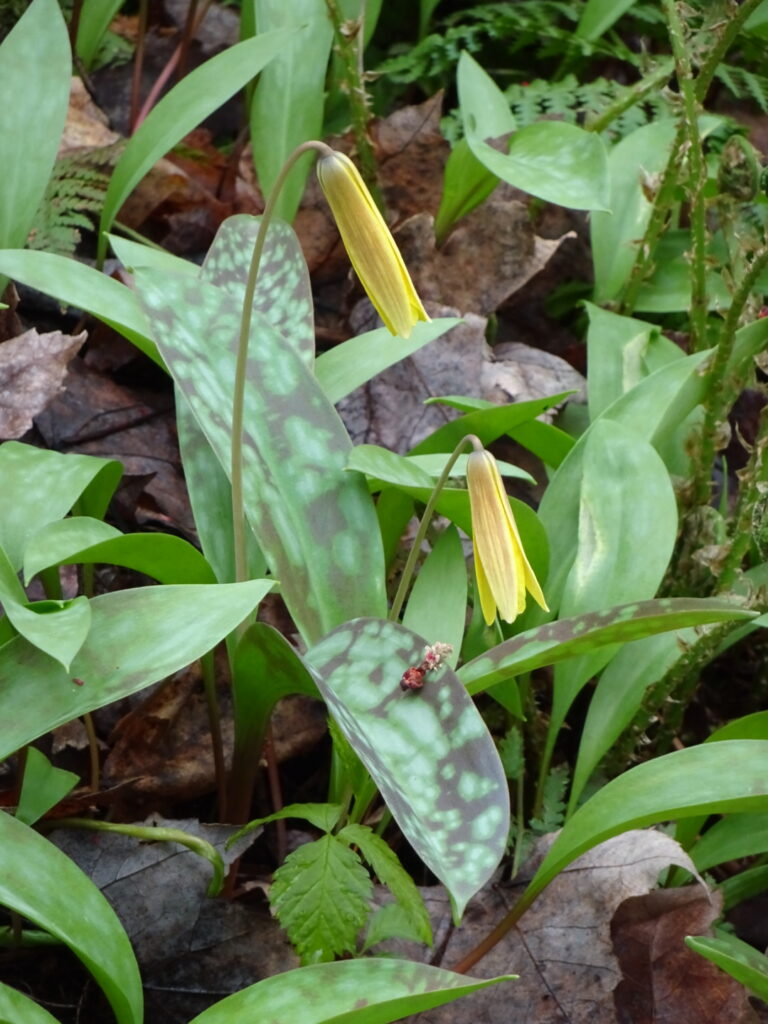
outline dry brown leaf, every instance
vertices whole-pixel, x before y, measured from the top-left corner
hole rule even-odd
[[[102,148],[119,141],[120,136],[109,128],[109,122],[107,117],[92,100],[81,78],[76,76],[72,80],[68,113],[58,153],[60,157],[74,150]]]
[[[615,913],[611,926],[614,950],[619,961],[623,977],[614,994],[618,1021],[622,1024],[711,1024],[753,1024],[758,1018],[745,997],[745,990],[738,982],[686,946],[684,940],[686,936],[707,934],[714,920],[719,916],[722,901],[718,893],[710,901],[698,886],[679,889],[660,890],[626,900]]]
[[[42,412],[60,390],[69,363],[87,338],[86,331],[74,337],[58,331],[42,334],[33,329],[0,345],[0,439],[19,438],[31,428],[35,417]]]
[[[621,979],[621,969],[613,950],[610,923],[618,907],[627,899],[654,890],[660,872],[672,863],[693,870],[690,860],[674,840],[655,830],[632,831],[603,843],[574,862],[549,885],[511,933],[470,970],[475,977],[490,977],[505,973],[517,973],[520,979],[502,987],[487,989],[451,1005],[418,1016],[420,1024],[617,1024],[613,993]],[[428,896],[437,950],[447,940],[439,966],[450,968],[475,946],[504,916],[521,892],[523,886],[487,888],[470,903],[460,929],[452,930],[447,897]],[[692,890],[707,902],[707,889],[697,883]],[[413,947],[399,946],[413,957]]]

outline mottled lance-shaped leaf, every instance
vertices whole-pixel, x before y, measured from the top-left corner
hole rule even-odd
[[[633,603],[554,622],[528,630],[501,644],[464,665],[457,673],[470,694],[476,694],[507,678],[590,651],[606,644],[625,643],[647,636],[689,626],[754,617],[756,613],[739,607],[717,598],[696,599],[680,598],[668,598]]]
[[[11,441],[0,446],[0,542],[15,570],[21,569],[26,544],[30,537],[47,524],[64,517],[77,502],[82,513],[101,518],[122,474],[120,462],[77,454],[63,454]]]
[[[0,902],[54,935],[71,948],[98,982],[109,1000],[119,1024],[141,1024],[143,1003],[141,980],[131,945],[116,915],[99,890],[74,863],[51,843],[29,827],[4,812],[0,814],[0,840],[2,844],[4,869],[0,878]],[[13,1020],[36,1020],[25,1016]]]
[[[383,620],[361,619],[338,628],[306,654],[317,675],[317,684],[338,724],[375,781],[405,836],[425,863],[442,880],[450,892],[458,919],[470,897],[489,879],[504,852],[509,826],[508,792],[502,765],[484,722],[456,675],[445,665],[426,675],[422,690],[403,692],[399,684],[405,670],[422,662],[425,640],[398,624]],[[430,644],[442,639],[437,634],[429,638]]]
[[[344,471],[351,444],[340,419],[300,357],[271,325],[254,314],[260,325],[258,342],[249,349],[245,402],[244,457],[244,496],[247,515],[274,575],[280,580],[284,599],[307,642],[312,643],[335,626],[361,613],[382,615],[385,610],[383,554],[374,508],[361,475]],[[207,283],[168,273],[137,271],[137,284],[164,358],[225,470],[230,465],[232,396],[240,309],[234,297]]]
[[[0,758],[5,758],[20,747],[61,724],[138,691],[195,661],[244,621],[273,585],[269,580],[256,580],[238,584],[147,587],[98,596],[90,601],[91,627],[88,637],[71,664],[71,674],[20,636],[0,647]]]
[[[309,966],[273,976],[228,997],[206,1010],[194,1019],[190,1024],[232,1024],[237,1021],[262,1020],[299,1021],[303,1024],[331,1024],[342,1021],[352,1024],[391,1024],[410,1014],[428,1010],[500,981],[512,980],[512,976],[504,976],[482,981],[424,964],[394,959],[358,959]]]
[[[287,223],[273,220],[269,226],[260,262],[253,307],[270,324],[277,329],[311,369],[314,361],[314,309],[308,269],[297,236]],[[229,217],[222,223],[206,256],[201,273],[204,278],[234,297],[241,309],[253,250],[262,217],[241,214]],[[260,344],[257,332],[251,339],[252,346]]]

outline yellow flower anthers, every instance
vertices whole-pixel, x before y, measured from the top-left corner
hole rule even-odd
[[[467,480],[470,500],[477,585],[483,617],[489,626],[494,622],[497,610],[501,618],[510,623],[525,610],[526,589],[544,610],[548,610],[541,588],[527,559],[495,459],[488,451],[481,449],[472,452],[467,459]]]
[[[317,160],[317,173],[320,184],[328,202],[353,267],[371,301],[390,333],[408,339],[416,321],[430,319],[420,301],[393,237],[357,169],[344,153],[330,150]]]

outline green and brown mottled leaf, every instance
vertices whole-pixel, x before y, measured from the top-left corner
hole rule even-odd
[[[754,617],[756,613],[717,598],[697,599],[670,598],[637,602],[554,622],[528,630],[494,648],[464,665],[458,674],[470,693],[476,694],[509,677],[586,653],[607,644],[630,642],[651,635],[685,627]]]
[[[457,918],[469,900],[491,876],[503,854],[510,824],[507,784],[497,750],[480,715],[455,673],[445,665],[427,674],[422,690],[403,693],[399,684],[405,670],[422,662],[425,639],[396,623],[375,619],[359,619],[336,629],[305,656],[315,671],[317,685],[345,736],[367,768],[406,837],[427,866],[444,882],[452,897]],[[437,622],[434,635],[427,638],[429,644],[442,640]]]
[[[351,443],[341,421],[300,356],[265,318],[253,313],[258,339],[249,349],[245,398],[244,461],[244,497],[247,516],[272,572],[280,580],[283,596],[306,642],[313,643],[332,628],[361,614],[383,615],[385,608],[383,551],[374,509],[362,475],[344,471]],[[241,310],[236,297],[206,282],[155,270],[137,273],[137,286],[162,355],[226,472],[230,471],[231,423],[236,348]]]

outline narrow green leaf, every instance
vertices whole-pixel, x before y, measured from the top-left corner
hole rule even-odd
[[[2,844],[4,869],[0,881],[0,902],[58,938],[74,952],[100,985],[111,1005],[119,1024],[141,1024],[143,1017],[143,996],[140,976],[131,945],[116,915],[99,890],[66,855],[33,830],[5,813],[0,813],[0,840]]]
[[[634,4],[635,0],[586,0],[575,34],[580,37],[593,42],[602,35]]]
[[[467,143],[477,159],[489,170],[503,180],[538,197],[567,207],[598,211],[607,209],[609,199],[608,168],[605,147],[600,137],[574,125],[558,121],[540,121],[517,131],[505,98],[493,81],[465,51],[459,59],[457,78],[460,108]],[[485,140],[507,134],[514,131],[507,152],[493,148]]]
[[[689,817],[702,813],[723,813],[764,809],[768,792],[768,742],[753,740],[732,740],[680,750],[639,765],[608,783],[576,811],[558,835],[516,907],[519,912],[528,907],[549,882],[577,857],[605,840],[630,829],[642,827],[670,819]]]
[[[55,0],[33,0],[0,45],[0,95],[13,98],[13,102],[4,102],[0,111],[0,165],[4,169],[0,178],[0,248],[23,247],[37,208],[41,201],[54,164],[67,113],[71,74],[71,57],[67,31],[59,5]],[[0,294],[4,289],[4,283],[0,282]]]
[[[297,803],[285,806],[281,810],[269,815],[251,821],[228,839],[227,846],[230,847],[243,837],[253,830],[271,822],[293,818],[307,821],[316,828],[330,834],[341,817],[343,808],[340,804],[320,803]]]
[[[105,232],[109,231],[120,208],[133,189],[153,165],[181,139],[246,84],[279,53],[290,37],[290,32],[278,31],[252,38],[230,47],[184,77],[153,109],[129,141],[114,170],[103,205],[99,228],[100,243],[99,254],[101,259],[106,248]]]
[[[382,838],[375,833],[367,826],[359,824],[348,824],[338,834],[338,838],[344,842],[358,847],[362,856],[370,866],[381,883],[387,886],[404,912],[416,933],[418,940],[428,945],[432,945],[432,932],[429,915],[417,888],[410,875],[402,866],[397,856]]]
[[[403,692],[399,683],[406,669],[421,664],[426,640],[399,625],[385,620],[359,619],[336,629],[305,655],[317,674],[317,683],[336,722],[374,779],[403,833],[427,866],[444,882],[452,897],[457,919],[470,897],[489,879],[503,854],[508,833],[509,807],[506,781],[496,748],[476,707],[452,670],[446,664],[426,675],[422,690]]]
[[[676,122],[671,119],[662,119],[643,126],[620,140],[611,150],[606,162],[610,184],[610,211],[594,211],[590,219],[591,237],[595,283],[594,302],[601,304],[616,297],[628,280],[639,252],[639,244],[643,237],[652,211],[652,205],[642,184],[663,172],[668,162],[676,129]]]
[[[24,1022],[24,1024],[60,1024],[57,1020],[36,1002],[27,996],[5,984],[0,982],[0,1021],[4,1024],[14,1024],[14,1022]]]
[[[457,673],[470,694],[476,694],[511,675],[518,675],[594,649],[605,644],[624,643],[657,633],[714,622],[753,618],[755,613],[716,598],[700,599],[667,598],[639,602],[554,622],[528,630],[501,644],[464,665]]]
[[[78,56],[87,70],[91,70],[103,37],[112,20],[122,4],[122,0],[84,0],[81,10],[75,49]]]
[[[0,543],[15,570],[21,569],[26,545],[30,538],[44,526],[64,517],[78,500],[88,513],[98,518],[102,515],[120,479],[123,467],[119,462],[78,454],[64,454],[10,441],[0,446],[0,478],[4,482],[0,492]]]
[[[455,669],[458,660],[465,628],[468,583],[464,550],[456,528],[449,525],[442,533],[421,568],[409,596],[402,623],[416,633],[428,637],[432,643],[438,641],[451,644],[454,651],[445,659],[448,665]]]
[[[741,860],[746,857],[764,854],[768,849],[768,813],[751,813],[747,814],[731,814],[714,823],[694,845],[688,852],[697,869],[702,873],[719,864],[729,861]]]
[[[22,746],[67,721],[133,693],[177,671],[196,660],[243,622],[273,585],[271,581],[258,580],[228,585],[147,587],[98,596],[90,601],[92,620],[89,635],[71,665],[71,676],[20,636],[0,647],[0,758],[5,758]]]
[[[123,566],[145,574],[161,583],[174,584],[215,583],[216,579],[210,566],[197,549],[187,541],[169,534],[123,534],[102,521],[83,517],[71,517],[46,525],[32,538],[25,549],[24,576],[27,581],[42,570],[55,565],[104,563]]]
[[[162,361],[150,336],[147,321],[132,290],[94,269],[73,259],[47,252],[6,249],[0,251],[0,272],[16,281],[37,289],[64,303],[89,312],[119,332],[155,362],[162,366]]]
[[[254,314],[261,337],[249,350],[246,392],[246,428],[244,432],[244,494],[247,515],[272,570],[280,582],[284,599],[304,637],[311,643],[337,624],[363,612],[383,613],[385,609],[383,556],[374,509],[362,476],[344,470],[351,444],[340,419],[299,356],[265,320]],[[241,312],[233,296],[205,282],[154,271],[137,273],[137,286],[150,314],[162,353],[225,470],[230,466],[231,403],[234,386],[235,349]]]
[[[498,177],[486,168],[473,153],[466,138],[462,138],[452,149],[444,170],[443,191],[439,208],[434,223],[435,236],[438,245],[445,239],[455,223],[480,205],[493,193],[499,181]],[[513,129],[502,128],[501,134]]]
[[[722,933],[716,937],[685,937],[686,945],[730,975],[764,1001],[768,1000],[768,958],[753,947],[732,935]]]
[[[427,322],[419,322],[415,324],[409,339],[393,337],[387,329],[382,327],[348,340],[319,355],[315,367],[316,376],[329,401],[335,404],[376,375],[402,359],[406,358],[430,342],[439,338],[462,321],[457,318],[440,318]]]
[[[301,846],[290,854],[274,874],[270,894],[270,905],[304,963],[330,961],[333,956],[355,951],[357,935],[370,911],[372,884],[369,876],[356,854],[335,836],[325,835],[319,839]]]
[[[70,792],[79,783],[79,777],[74,773],[53,766],[46,756],[31,745],[27,750],[22,787],[15,816],[17,820],[27,825],[33,825]]]
[[[270,195],[280,171],[296,147],[306,141],[322,137],[326,74],[333,38],[333,29],[325,0],[294,0],[290,5],[277,0],[256,0],[256,27],[259,34],[280,29],[294,29],[275,59],[270,62],[260,76],[251,101],[250,121],[254,160],[260,186],[264,195]],[[276,214],[290,223],[296,214],[313,158],[308,154],[293,171],[277,198]]]
[[[503,976],[486,980],[476,979],[420,963],[394,959],[361,959],[314,965],[273,976],[228,997],[198,1015],[190,1024],[232,1024],[237,1021],[262,1020],[300,1020],[302,1024],[339,1024],[343,1019],[352,1024],[392,1024],[406,1016],[431,1009],[501,981],[512,980],[514,976]]]

